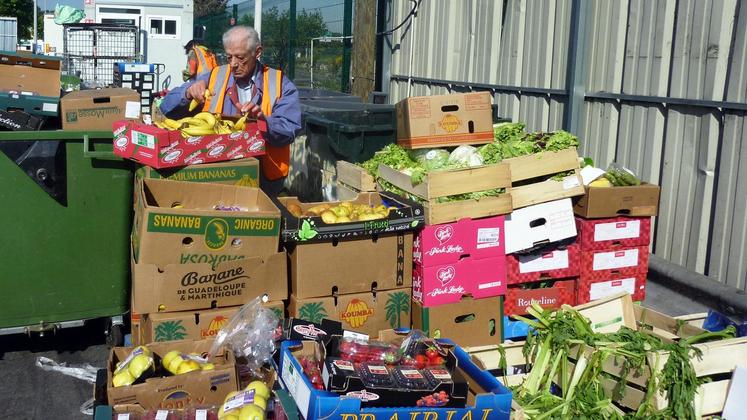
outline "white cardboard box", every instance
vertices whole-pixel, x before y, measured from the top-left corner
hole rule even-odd
[[[543,243],[551,243],[575,236],[577,234],[571,198],[558,200],[526,207],[514,211],[506,217],[505,226],[505,232],[506,254],[528,249]]]

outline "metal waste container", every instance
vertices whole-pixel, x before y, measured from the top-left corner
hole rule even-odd
[[[129,309],[129,236],[132,217],[132,164],[113,155],[111,132],[18,131],[0,133],[0,220],[5,238],[0,244],[3,266],[2,278],[3,292],[0,296],[0,333],[40,331],[82,324],[84,320],[109,317],[115,326],[109,330],[112,342],[121,342],[121,317]]]
[[[362,102],[362,97],[350,95],[350,94],[323,89],[305,88],[298,88],[299,98],[302,101],[326,100],[350,102]]]
[[[375,152],[396,141],[396,113],[393,105],[321,100],[302,102],[302,118],[303,132],[292,145],[290,174],[286,180],[286,188],[290,195],[298,196],[302,201],[336,200],[336,162],[340,160],[357,163],[370,159]]]

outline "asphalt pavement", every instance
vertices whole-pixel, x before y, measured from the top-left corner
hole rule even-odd
[[[0,336],[0,401],[0,419],[67,420],[89,420],[93,418],[80,412],[80,408],[82,404],[93,397],[93,385],[81,380],[55,372],[45,371],[35,365],[37,358],[43,356],[60,363],[65,362],[72,366],[88,364],[99,368],[104,367],[108,356],[108,347],[105,343],[104,325],[100,323],[93,323],[84,327],[65,329],[51,335],[26,337],[21,335],[7,336]],[[645,305],[661,312],[674,316],[708,311],[707,306],[677,292],[654,282],[649,282]]]

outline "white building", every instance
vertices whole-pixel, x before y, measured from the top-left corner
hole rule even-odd
[[[144,62],[165,65],[165,73],[160,76],[161,83],[170,75],[171,79],[169,88],[174,88],[182,83],[182,72],[186,67],[186,58],[183,47],[193,37],[193,0],[161,0],[153,3],[141,0],[85,0],[85,22],[131,24],[141,28],[141,52],[144,57]]]

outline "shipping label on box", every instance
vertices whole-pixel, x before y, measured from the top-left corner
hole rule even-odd
[[[267,296],[269,302],[287,299],[288,294],[287,277],[287,257],[283,252],[264,257],[252,257],[220,263],[214,266],[208,263],[198,264],[175,264],[160,268],[153,264],[131,263],[132,273],[133,310],[140,314],[205,309],[241,305],[259,296]]]
[[[280,213],[273,203],[260,189],[218,184],[183,182],[155,179],[144,179],[140,184],[133,228],[132,240],[135,260],[139,263],[155,264],[161,267],[169,264],[210,263],[214,266],[222,261],[251,257],[263,257],[276,253],[279,247]]]
[[[424,266],[431,266],[455,263],[463,257],[468,256],[474,259],[493,258],[505,255],[504,226],[504,216],[495,216],[482,219],[463,219],[457,222],[439,225],[426,225],[422,231],[418,234],[413,249],[413,261]]]
[[[380,236],[376,238],[367,238],[334,242],[321,242],[298,244],[289,253],[291,264],[291,293],[298,298],[308,298],[329,296],[334,293],[345,294],[369,292],[374,289],[379,291],[412,287],[412,260],[413,234],[408,232]]]
[[[107,394],[109,405],[136,404],[146,410],[157,409],[184,409],[191,405],[220,405],[229,392],[238,390],[238,380],[235,361],[231,352],[223,351],[211,358],[215,366],[213,370],[199,370],[177,375],[150,378],[143,383],[128,386],[112,387],[113,374],[117,362],[122,361],[133,351],[133,347],[114,347],[110,352],[108,363]],[[147,346],[155,356],[161,358],[170,351],[175,350],[185,354],[194,353],[206,355],[210,350],[214,340],[184,340],[162,343],[151,343]]]
[[[265,154],[265,143],[262,132],[266,132],[266,124],[260,119],[258,122],[248,122],[243,131],[229,134],[218,134],[183,138],[179,130],[167,130],[135,121],[117,121],[113,124],[114,146],[114,154],[157,169],[234,160]]]
[[[375,336],[380,330],[386,329],[409,328],[410,324],[411,294],[410,288],[392,290],[373,292],[311,298],[298,298],[292,294],[289,306],[289,316],[302,319],[316,323],[320,323],[324,318],[340,321],[345,329]]]
[[[504,294],[507,286],[505,261],[504,257],[477,259],[466,258],[454,263],[434,266],[424,267],[416,264],[413,273],[413,299],[421,303],[423,307],[430,307],[460,302],[464,296],[471,296],[476,299],[498,296]]]
[[[598,251],[582,251],[581,256],[581,275],[588,274],[592,272],[607,272],[621,269],[634,268],[644,272],[648,270],[649,251],[648,246],[639,246],[641,247],[622,248],[610,250]]]
[[[471,347],[500,344],[502,340],[503,296],[480,299],[464,298],[458,303],[447,304],[432,308],[424,307],[419,302],[413,302],[412,320],[414,329],[419,329],[427,333],[430,337],[449,339],[466,347]]]
[[[570,244],[543,250],[527,254],[512,254],[506,256],[507,262],[507,276],[509,285],[530,282],[545,279],[556,279],[572,277],[577,277],[580,273],[580,250],[578,244]]]
[[[576,220],[578,231],[578,242],[583,250],[601,250],[613,247],[647,246],[650,241],[651,217],[643,217],[637,218],[623,217],[600,219],[586,219],[577,217]]]
[[[577,305],[611,296],[617,293],[624,292],[629,293],[634,301],[641,301],[645,299],[646,273],[636,269],[625,269],[614,272],[602,273],[597,273],[593,275],[584,274],[580,277],[578,286]]]
[[[523,288],[524,285],[520,286],[509,286],[506,292],[504,306],[504,314],[510,316],[527,314],[527,310],[535,301],[545,309],[558,309],[562,304],[576,305],[576,289],[577,277],[572,279],[556,280],[551,287],[535,288]]]
[[[476,92],[470,93],[407,98],[396,104],[398,144],[410,149],[436,147],[465,144],[485,144],[493,141],[493,134],[491,108],[492,98],[490,92]]]
[[[519,251],[532,249],[536,246],[559,241],[576,236],[576,227],[570,198],[554,201],[530,206],[516,210],[506,217],[505,223],[506,253],[509,254]]]

